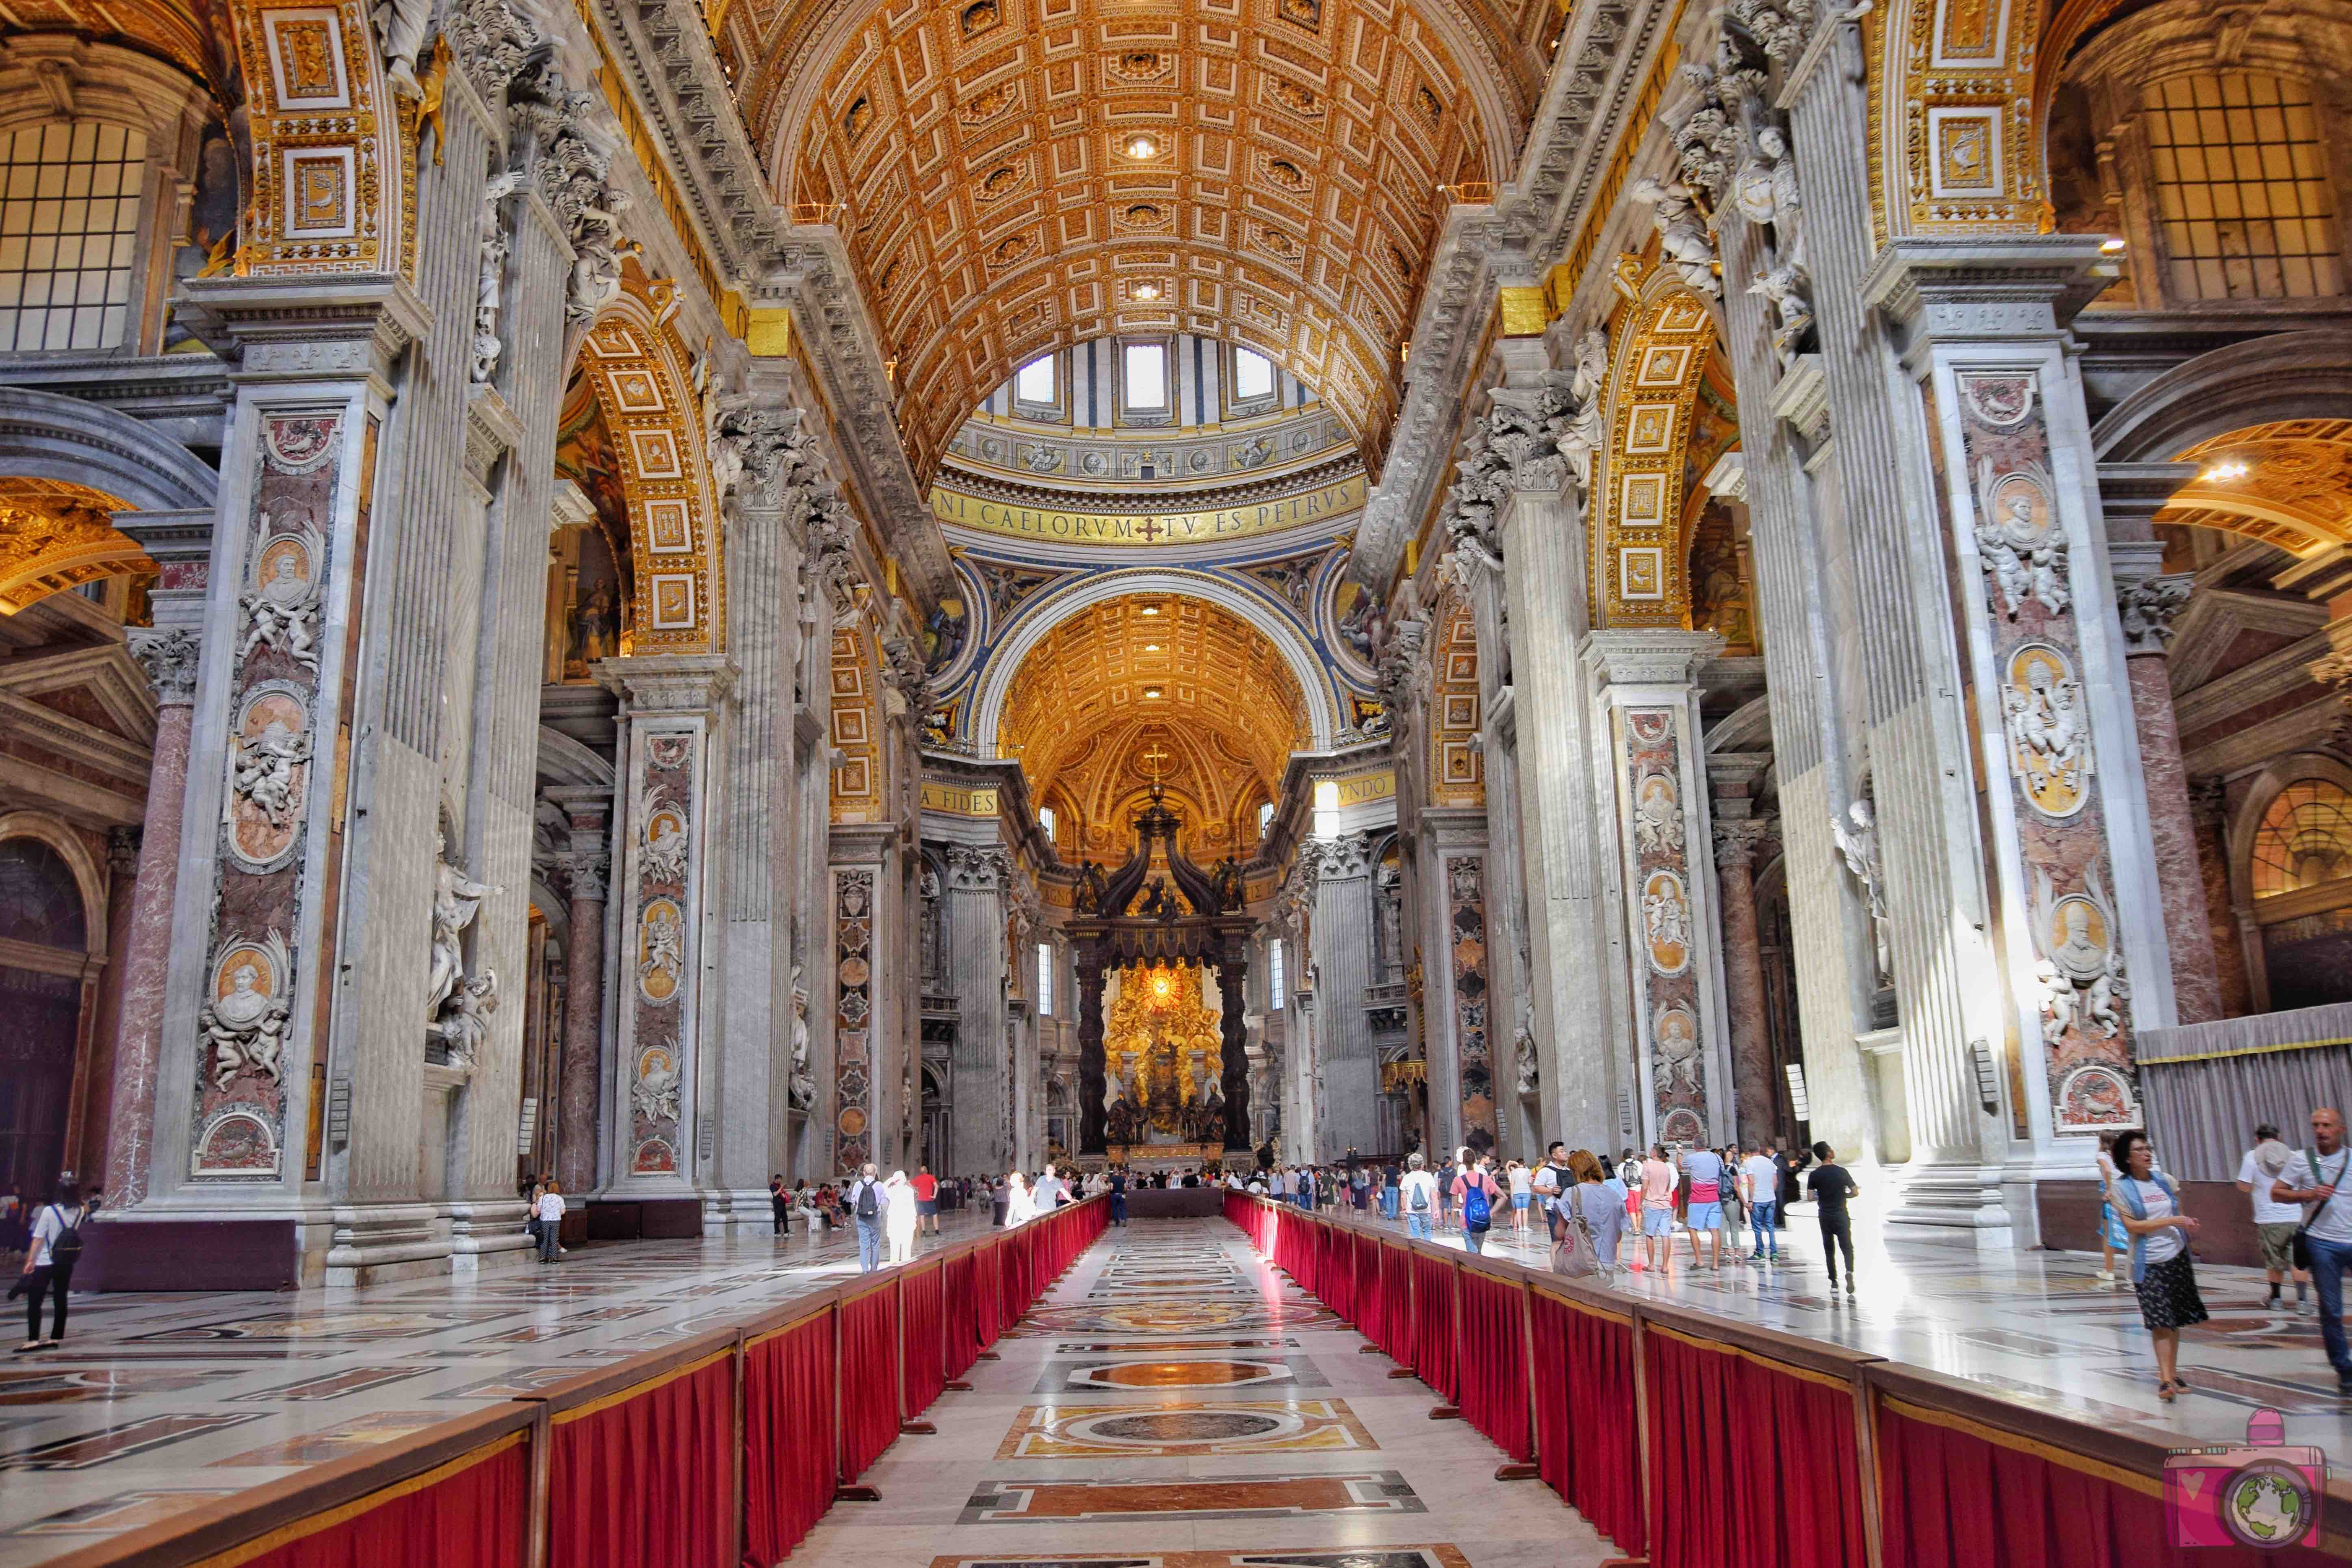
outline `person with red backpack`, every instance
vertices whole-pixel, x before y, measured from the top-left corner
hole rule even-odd
[[[60,1346],[66,1328],[71,1277],[83,1247],[81,1227],[88,1219],[88,1208],[80,1203],[79,1183],[68,1177],[58,1184],[56,1198],[38,1212],[32,1225],[26,1259],[16,1293],[21,1291],[26,1299],[27,1341],[16,1348],[16,1353],[50,1350]],[[54,1292],[53,1328],[46,1339],[40,1334],[43,1297]]]
[[[1452,1191],[1460,1210],[1466,1248],[1473,1253],[1482,1253],[1496,1208],[1508,1202],[1506,1193],[1490,1171],[1491,1160],[1485,1155],[1474,1156],[1466,1147],[1459,1152],[1456,1163],[1460,1173],[1454,1180]]]

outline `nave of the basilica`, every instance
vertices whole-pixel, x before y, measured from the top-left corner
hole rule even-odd
[[[56,1302],[159,1336],[131,1292],[468,1301],[559,1258],[697,1276],[813,1220],[856,1226],[861,1172],[957,1184],[959,1224],[1006,1213],[1005,1176],[1337,1180],[1403,1169],[1536,1168],[1555,1142],[1620,1173],[1768,1151],[1853,1173],[1864,1268],[2031,1281],[2035,1301],[2141,1273],[2134,1137],[2208,1268],[2286,1270],[2271,1191],[2334,1151],[2311,1117],[2352,1099],[2352,13],[2342,2],[1640,0],[39,0],[0,12],[0,1234]],[[2348,1443],[2322,1353],[2352,1383],[2339,1321],[2238,1323],[2295,1367],[2179,1389],[2199,1437],[2278,1404],[2314,1444]],[[16,1483],[48,1464],[0,1380],[0,1565],[41,1559]],[[2174,1405],[2173,1362],[2155,1379],[2064,1384],[2074,1420]],[[37,1228],[57,1205],[84,1218],[68,1259]],[[1767,1299],[1757,1332],[1813,1331]]]

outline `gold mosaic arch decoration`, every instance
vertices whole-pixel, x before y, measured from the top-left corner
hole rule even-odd
[[[1903,0],[1867,13],[1862,20],[1869,75],[1869,141],[1874,238],[2038,233],[2048,208],[2041,127],[2047,100],[2035,79],[2045,15],[2042,0]]]
[[[773,127],[777,182],[795,213],[840,224],[897,372],[905,437],[919,481],[926,484],[954,430],[988,393],[1034,355],[1105,334],[1190,332],[1257,349],[1316,388],[1377,468],[1398,403],[1398,353],[1441,208],[1440,187],[1492,179],[1517,130],[1484,124],[1454,57],[1411,7],[1344,0],[975,0],[970,5],[878,9],[835,52],[802,124]],[[779,108],[755,96],[752,123]]]
[[[1600,520],[1592,536],[1600,542],[1591,587],[1595,626],[1687,626],[1690,604],[1683,527],[1688,447],[1696,401],[1715,337],[1715,321],[1706,304],[1666,269],[1627,255],[1618,264],[1617,281],[1631,301],[1621,314],[1607,411],[1609,436],[1604,460],[1597,466],[1591,504]]]
[[[2200,473],[2170,497],[2153,521],[2214,528],[2264,541],[2299,556],[2352,541],[2352,420],[2315,419],[2281,422],[2232,432],[2203,441],[2176,455],[2175,461],[2199,463]]]
[[[1467,601],[1457,593],[1441,609],[1428,729],[1428,799],[1433,805],[1480,807],[1486,804],[1481,735],[1484,721],[1475,619]]]
[[[628,514],[635,595],[623,651],[635,655],[709,653],[724,647],[724,564],[714,530],[702,416],[690,388],[688,351],[668,323],[674,283],[645,280],[633,263],[625,271],[623,294],[589,326],[576,357],[581,374],[592,378],[610,431]]]
[[[857,625],[835,627],[831,653],[829,741],[842,760],[830,771],[830,821],[840,825],[883,821],[887,801],[878,669],[870,636]]]
[[[127,509],[122,500],[80,484],[11,475],[0,479],[0,615],[12,615],[50,595],[110,576],[153,574],[158,568],[138,545],[112,525],[111,513]]]
[[[252,195],[236,260],[238,275],[394,272],[406,261],[404,240],[414,199],[414,159],[403,152],[396,110],[383,75],[365,5],[354,0],[332,4],[259,5],[230,4],[247,90],[253,154]]]

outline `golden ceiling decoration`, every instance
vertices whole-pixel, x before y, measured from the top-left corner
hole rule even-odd
[[[758,144],[780,149],[774,178],[796,208],[837,210],[897,372],[907,446],[925,484],[947,442],[986,394],[1036,354],[1104,334],[1188,331],[1257,348],[1313,386],[1356,436],[1375,472],[1398,400],[1398,354],[1446,184],[1495,179],[1520,129],[1484,123],[1462,63],[1416,10],[1362,0],[971,0],[971,4],[875,11],[835,48],[787,20],[762,55],[777,66],[745,84],[746,114]],[[782,61],[828,60],[813,93]]]
[[[1437,647],[1429,731],[1430,769],[1428,794],[1433,804],[1443,806],[1484,806],[1485,799],[1482,745],[1483,716],[1475,623],[1467,601],[1458,595],[1439,620],[1444,631]]]
[[[1698,397],[1714,339],[1714,321],[1705,302],[1654,262],[1623,257],[1619,263],[1620,280],[1634,300],[1621,315],[1608,408],[1610,436],[1604,460],[1596,471],[1594,507],[1601,516],[1601,554],[1591,588],[1598,625],[1613,626],[1685,626],[1690,598],[1683,549],[1687,458]]]
[[[837,824],[883,821],[885,803],[881,726],[877,669],[866,636],[855,626],[838,627],[834,633],[830,666],[829,742],[842,759],[830,772],[830,820]]]
[[[131,540],[112,526],[110,516],[125,503],[85,486],[22,477],[0,478],[0,614],[13,615],[47,595],[109,576],[154,574],[155,564]]]
[[[1056,626],[1026,655],[1011,685],[996,740],[1000,753],[1018,758],[1039,797],[1059,790],[1087,826],[1111,831],[1117,846],[1132,842],[1115,815],[1120,804],[1150,785],[1152,769],[1195,804],[1202,828],[1232,821],[1257,788],[1270,797],[1291,752],[1311,731],[1305,696],[1289,664],[1265,636],[1232,613],[1199,599],[1144,593],[1090,606]],[[1146,754],[1155,747],[1168,754],[1156,762]]]
[[[2297,554],[2352,541],[2352,420],[2298,420],[2254,427],[2210,439],[2178,455],[2175,460],[2200,464],[2199,475],[2174,493],[2154,521],[2215,528],[2265,541]]]

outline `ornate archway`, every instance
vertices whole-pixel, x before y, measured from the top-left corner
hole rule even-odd
[[[1690,606],[1684,526],[1686,458],[1696,406],[1717,330],[1707,303],[1690,291],[1669,268],[1625,260],[1620,284],[1630,295],[1611,373],[1606,452],[1595,473],[1591,606],[1595,626],[1686,626]]]

